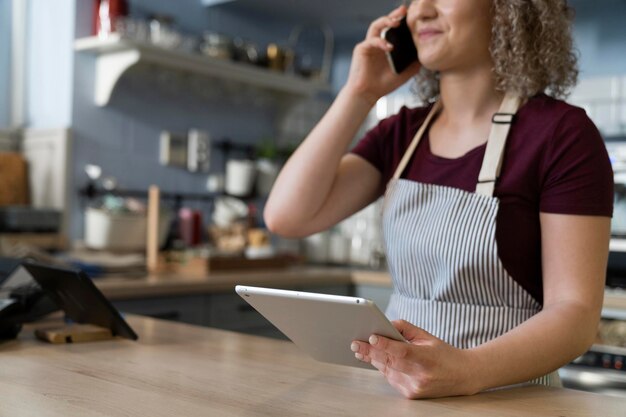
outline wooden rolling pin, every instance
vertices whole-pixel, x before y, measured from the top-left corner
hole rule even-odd
[[[149,187],[148,198],[147,228],[146,261],[146,265],[148,272],[156,272],[158,269],[159,229],[159,215],[160,191],[158,187],[154,185]]]

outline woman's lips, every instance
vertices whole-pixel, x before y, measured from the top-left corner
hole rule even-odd
[[[431,39],[441,34],[443,32],[436,30],[428,29],[425,29],[418,31],[418,37],[420,41],[426,41]]]

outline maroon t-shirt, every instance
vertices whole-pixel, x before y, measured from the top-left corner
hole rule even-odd
[[[596,127],[583,110],[540,93],[532,98],[519,109],[506,144],[501,174],[495,186],[494,196],[500,200],[496,224],[496,237],[499,255],[509,274],[539,302],[543,303],[541,256],[540,212],[580,215],[612,216],[613,200],[613,173],[604,143]],[[382,121],[362,138],[352,152],[368,161],[382,173],[381,196],[385,185],[392,177],[405,151],[430,110],[426,107],[411,109],[404,107],[397,114]],[[409,180],[458,188],[474,193],[486,147],[486,143],[471,150],[461,157],[453,159],[440,157],[431,153],[427,129],[401,178]]]

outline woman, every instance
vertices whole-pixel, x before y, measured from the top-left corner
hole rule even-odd
[[[271,231],[294,238],[321,231],[368,205],[384,193],[383,226],[388,261],[394,289],[387,314],[409,343],[397,342],[373,334],[368,342],[354,341],[351,347],[356,357],[375,366],[397,390],[409,398],[473,394],[486,389],[530,381],[550,385],[559,384],[555,370],[584,352],[594,340],[602,304],[612,205],[612,170],[600,135],[583,111],[548,95],[559,97],[575,84],[577,73],[570,32],[570,10],[562,0],[416,0],[371,23],[364,41],[355,47],[348,80],[329,110],[284,167],[268,200],[264,216]],[[416,110],[405,108],[370,131],[349,154],[348,145],[376,101],[419,73],[417,87],[424,98],[438,102]],[[421,61],[398,76],[390,70],[384,53],[393,48],[379,37],[385,27],[395,26],[405,13]]]

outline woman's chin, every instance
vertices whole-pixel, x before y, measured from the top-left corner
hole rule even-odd
[[[433,71],[440,71],[442,66],[442,60],[440,56],[439,57],[435,54],[425,53],[421,50],[418,55],[419,59],[421,65],[428,70]]]
[[[420,63],[422,67],[428,70],[433,72],[437,72],[440,71],[440,65],[437,65],[437,63],[429,60],[424,60],[423,62],[420,58]]]

